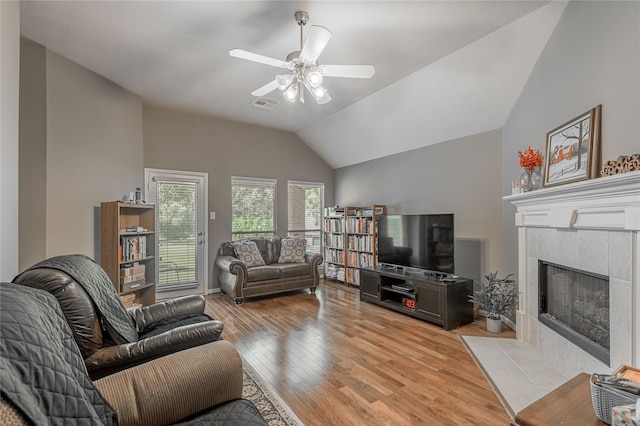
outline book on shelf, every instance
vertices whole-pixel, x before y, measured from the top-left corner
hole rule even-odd
[[[341,218],[325,218],[324,223],[324,228],[325,232],[330,232],[339,233],[343,232],[343,222]]]
[[[122,236],[120,239],[120,243],[122,250],[121,262],[133,261],[134,260],[143,259],[147,257],[147,240],[145,235],[138,236]]]
[[[372,252],[372,235],[348,235],[347,245],[348,249],[361,251],[365,251]]]
[[[345,274],[346,276],[346,282],[350,284],[356,285],[360,285],[360,270],[356,268],[346,268]]]
[[[371,234],[373,227],[373,220],[369,217],[348,217],[346,221],[346,228],[348,233]]]
[[[332,247],[342,247],[344,243],[344,236],[341,234],[325,234],[325,246]]]
[[[345,258],[345,254],[343,250],[338,249],[326,248],[325,251],[325,260],[326,262],[335,263],[344,263]]]

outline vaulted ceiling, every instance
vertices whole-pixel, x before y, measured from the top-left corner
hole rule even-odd
[[[192,1],[22,1],[21,6],[21,34],[141,96],[145,102],[294,132],[334,168],[345,166],[441,142],[502,127],[564,9],[566,2],[526,1]],[[281,60],[300,47],[300,30],[293,17],[297,10],[307,11],[311,17],[304,29],[305,37],[311,25],[323,25],[334,34],[317,61],[323,64],[372,64],[377,71],[372,79],[326,78],[324,84],[333,99],[329,104],[317,105],[309,96],[305,104],[287,103],[277,89],[264,97],[282,102],[270,112],[250,106],[256,98],[249,93],[283,73],[279,68],[229,57],[229,49],[238,48]]]

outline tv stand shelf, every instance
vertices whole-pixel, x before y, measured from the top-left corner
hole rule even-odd
[[[360,300],[371,302],[408,315],[435,323],[443,326],[444,330],[450,330],[473,322],[473,306],[468,300],[473,291],[473,280],[464,278],[453,278],[445,274],[447,280],[443,280],[443,274],[431,273],[421,270],[383,267],[361,269]]]

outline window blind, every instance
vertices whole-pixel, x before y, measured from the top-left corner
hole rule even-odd
[[[324,185],[319,183],[288,181],[288,236],[303,238],[307,240],[307,251],[315,253],[321,253],[322,249],[321,244],[322,216]]]
[[[231,183],[232,195],[232,239],[236,240],[253,237],[272,237],[277,235],[276,224],[276,189],[277,183],[275,179],[266,179],[234,176]]]
[[[159,239],[158,250],[159,261],[158,286],[167,286],[197,282],[198,261],[197,250],[197,230],[198,216],[196,184],[191,183],[158,181],[157,186],[158,221],[157,226]]]

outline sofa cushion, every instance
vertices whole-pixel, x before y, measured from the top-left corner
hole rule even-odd
[[[306,240],[297,238],[282,238],[281,243],[281,250],[279,258],[277,263],[305,263]]]
[[[281,237],[270,238],[266,239],[268,256],[264,259],[266,264],[273,264],[277,263],[280,255],[281,247]]]
[[[234,243],[234,251],[238,259],[248,267],[264,265],[265,263],[261,254],[255,242],[251,241],[242,241]]]
[[[311,264],[305,263],[289,263],[287,264],[281,264],[280,266],[281,274],[282,278],[296,277],[303,276],[311,276]]]
[[[218,426],[267,426],[268,424],[261,414],[257,407],[253,403],[246,399],[237,399],[218,405],[207,411],[198,413],[192,417],[180,422],[173,424],[177,426],[193,426],[197,425]]]
[[[219,249],[219,254],[222,255],[237,257],[234,250],[234,244],[242,242],[251,241],[255,243],[259,250],[263,259],[266,262],[268,256],[267,239],[259,237],[254,238],[250,238],[222,243]]]
[[[271,266],[265,265],[263,266],[259,266],[251,267],[247,269],[247,282],[249,283],[261,281],[277,279],[281,278],[282,274],[280,268],[276,266]]]

